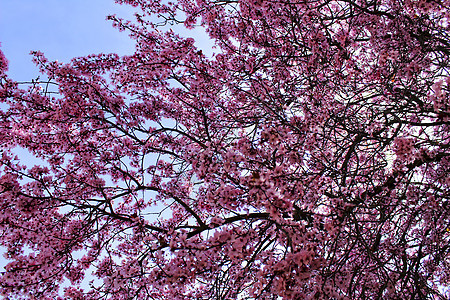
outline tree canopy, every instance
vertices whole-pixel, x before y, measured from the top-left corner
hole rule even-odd
[[[447,299],[450,285],[450,98],[450,8],[449,0],[181,0],[174,2],[151,0],[116,0],[120,3],[135,6],[140,12],[132,22],[113,16],[108,17],[117,29],[127,31],[136,44],[135,53],[125,56],[101,53],[73,59],[70,63],[49,62],[41,52],[33,52],[35,62],[48,80],[34,80],[25,87],[7,77],[7,59],[0,54],[0,239],[8,263],[0,277],[1,295],[26,299]],[[206,56],[192,38],[181,36],[171,26],[202,27],[216,45],[213,56]],[[41,161],[34,167],[16,153],[24,148]]]

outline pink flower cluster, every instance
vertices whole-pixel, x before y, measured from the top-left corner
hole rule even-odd
[[[7,60],[0,51],[0,241],[7,263],[0,277],[0,295],[9,299],[432,299],[447,299],[445,291],[450,285],[450,221],[449,192],[450,185],[449,34],[445,24],[450,15],[450,0],[430,1],[340,1],[318,0],[290,1],[243,0],[235,1],[197,0],[162,1],[158,0],[117,0],[139,10],[134,23],[110,15],[114,27],[128,32],[137,45],[134,53],[126,56],[102,53],[74,59],[69,63],[50,62],[41,52],[34,52],[34,61],[51,82],[32,81],[25,89],[6,76]],[[168,25],[181,23],[188,29],[201,26],[216,45],[213,56],[206,56],[194,39],[185,37]]]

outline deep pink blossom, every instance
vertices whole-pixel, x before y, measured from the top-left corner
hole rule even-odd
[[[5,298],[47,299],[447,299],[450,282],[450,207],[449,203],[450,175],[449,129],[450,111],[450,68],[449,1],[282,1],[248,0],[231,1],[181,0],[175,2],[122,0],[117,2],[141,9],[134,23],[110,15],[114,27],[128,32],[136,42],[136,51],[128,57],[102,53],[74,59],[69,63],[51,62],[40,52],[33,52],[34,61],[50,82],[33,81],[29,86],[19,85],[6,76],[7,60],[0,51],[0,243],[5,249],[6,268],[0,277],[0,292]],[[178,34],[176,28],[162,25],[181,24],[190,29],[201,25],[217,47],[211,58],[195,45],[195,40]],[[31,155],[34,163],[26,163]]]

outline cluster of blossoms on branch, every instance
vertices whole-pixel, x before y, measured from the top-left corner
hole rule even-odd
[[[0,277],[0,294],[21,299],[446,299],[450,281],[450,36],[449,32],[450,0],[180,0],[174,3],[155,0],[116,0],[140,9],[134,23],[110,15],[114,26],[129,33],[137,44],[133,55],[100,54],[77,58],[66,64],[48,61],[42,53],[34,52],[34,60],[48,81],[35,80],[25,87],[7,78],[7,59],[0,53],[0,241],[8,262]],[[188,28],[202,27],[217,46],[210,58],[195,46],[195,39],[181,36],[169,27],[178,23]],[[16,153],[25,150],[36,157],[37,165],[28,165]]]

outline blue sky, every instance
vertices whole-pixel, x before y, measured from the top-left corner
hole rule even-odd
[[[0,41],[2,50],[9,61],[9,76],[18,81],[27,81],[38,76],[38,70],[31,61],[30,50],[40,50],[51,60],[57,60],[61,62],[68,62],[71,58],[96,53],[108,53],[113,52],[121,55],[133,53],[134,42],[130,40],[126,32],[120,32],[111,26],[111,22],[104,20],[108,14],[113,14],[130,19],[134,18],[132,7],[115,4],[113,0],[0,0]]]
[[[71,58],[96,53],[116,53],[120,55],[131,54],[134,49],[134,43],[128,36],[126,32],[120,32],[112,26],[111,22],[106,20],[107,15],[116,14],[120,17],[130,20],[134,20],[134,11],[132,7],[127,5],[118,5],[112,0],[0,0],[0,41],[2,50],[9,61],[9,76],[18,81],[27,81],[38,76],[38,70],[31,61],[30,51],[40,50],[51,60],[57,60],[61,62],[68,62]],[[213,44],[202,29],[188,30],[179,26],[176,31],[186,36],[196,37],[196,45],[202,47],[203,53],[211,55]]]

